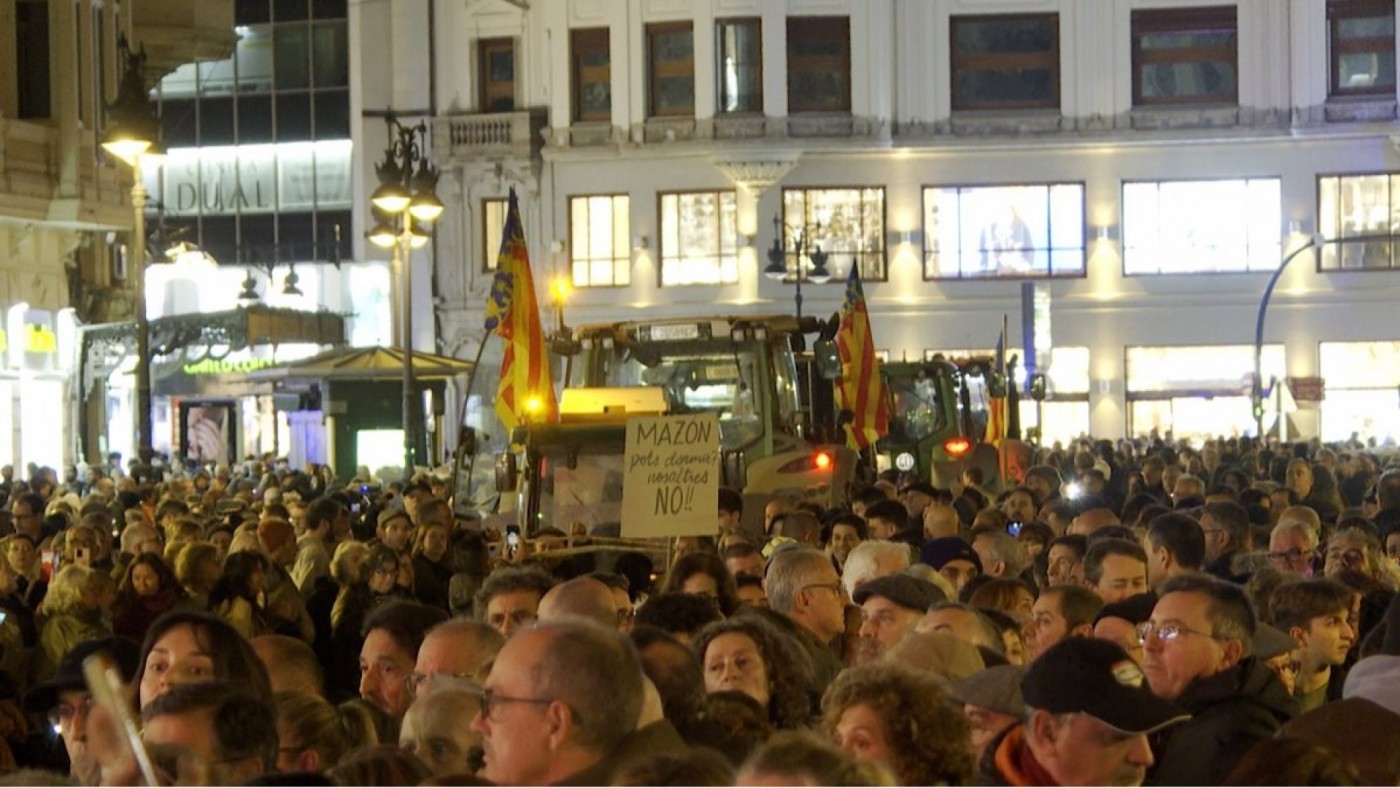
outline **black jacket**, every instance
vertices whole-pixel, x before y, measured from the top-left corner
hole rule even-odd
[[[1296,704],[1276,675],[1260,661],[1251,656],[1233,668],[1190,684],[1177,703],[1193,715],[1192,719],[1167,729],[1153,738],[1153,749],[1157,763],[1148,776],[1146,785],[1221,785],[1240,759],[1258,742],[1272,738],[1281,726],[1298,713]]]

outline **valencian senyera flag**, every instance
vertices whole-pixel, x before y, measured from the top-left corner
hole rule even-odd
[[[1008,435],[1009,423],[1009,394],[1004,392],[1000,397],[991,395],[989,390],[988,401],[988,418],[984,441],[999,448]],[[1005,380],[1006,370],[1005,350],[1006,328],[1004,324],[997,345],[993,362],[995,371]]]
[[[557,415],[557,407],[537,301],[516,193],[511,189],[507,216],[503,231],[497,266],[486,309],[485,329],[502,337],[505,343],[495,406],[498,416],[508,432],[522,422],[553,422]]]
[[[846,285],[845,297],[836,338],[842,369],[841,381],[836,393],[839,408],[853,414],[847,428],[847,444],[853,448],[862,449],[873,446],[889,430],[889,406],[874,347],[869,316],[859,274],[859,266],[853,261]]]

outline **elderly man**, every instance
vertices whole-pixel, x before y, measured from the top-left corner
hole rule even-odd
[[[992,756],[982,760],[992,782],[1002,785],[1141,785],[1154,757],[1147,736],[1181,722],[1189,716],[1177,706],[1152,694],[1139,668],[1118,645],[1093,638],[1071,638],[1051,648],[1030,666],[1020,686],[1028,712],[1025,721],[1010,728],[991,744]]]
[[[1031,563],[1024,544],[1003,529],[986,529],[974,529],[972,544],[973,549],[979,556],[983,573],[999,578],[1018,578]]]
[[[480,735],[461,723],[474,717],[480,711],[480,696],[476,691],[464,688],[441,688],[424,695],[415,700],[405,715],[399,735],[399,747],[418,757],[436,777],[458,774],[468,774],[474,771],[471,754],[480,744]]]
[[[778,552],[772,559],[763,584],[770,608],[796,624],[799,641],[812,658],[815,667],[817,691],[823,691],[841,669],[841,661],[831,644],[845,631],[845,605],[841,582],[829,558],[818,550],[802,547]]]
[[[468,619],[450,619],[429,630],[419,647],[415,667],[409,678],[409,686],[417,697],[425,694],[438,684],[448,686],[460,682],[473,682],[479,685],[485,678],[487,670],[505,643],[505,639],[497,630],[482,622]]]
[[[555,620],[567,616],[587,619],[606,627],[617,628],[619,624],[618,610],[613,593],[606,584],[592,577],[581,576],[559,584],[550,589],[541,600],[538,609],[538,620]]]
[[[642,667],[631,643],[619,632],[580,622],[543,622],[507,641],[486,680],[479,711],[470,725],[481,736],[485,759],[481,775],[496,784],[534,786],[564,783],[583,785],[607,785],[614,765],[609,757],[638,725],[644,696]]]
[[[855,592],[854,601],[861,607],[862,617],[856,655],[856,663],[863,664],[877,660],[915,630],[916,626],[932,604],[946,599],[934,584],[906,574],[893,574],[866,582]]]
[[[1253,608],[1242,589],[1204,574],[1183,574],[1164,583],[1150,619],[1139,627],[1145,653],[1143,670],[1155,695],[1179,704],[1194,716],[1191,720],[1167,733],[1157,748],[1159,763],[1149,779],[1152,785],[1220,785],[1254,744],[1273,737],[1281,725],[1296,714],[1297,705],[1267,666],[1252,656],[1257,624]]]
[[[853,598],[858,588],[865,583],[877,578],[901,572],[907,569],[910,563],[910,552],[907,546],[901,543],[882,541],[869,541],[858,545],[848,556],[842,572],[842,582],[847,594]]]
[[[1281,572],[1297,577],[1312,577],[1319,546],[1319,538],[1316,531],[1309,524],[1296,520],[1286,520],[1281,518],[1270,534],[1268,558],[1270,565]],[[1287,514],[1295,509],[1303,507],[1294,507],[1284,512]]]

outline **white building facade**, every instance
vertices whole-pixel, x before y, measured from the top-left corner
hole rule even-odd
[[[399,0],[349,6],[356,195],[370,193],[384,133],[378,110],[429,119],[445,214],[413,270],[415,345],[470,359],[476,350],[507,191],[518,190],[541,303],[553,278],[570,281],[569,324],[632,318],[783,312],[794,308],[795,283],[763,276],[775,241],[790,272],[809,274],[819,246],[832,280],[802,284],[803,313],[826,317],[841,308],[847,271],[859,264],[878,346],[893,360],[994,347],[1007,314],[1013,347],[1020,345],[1024,283],[1039,292],[1041,340],[1032,354],[1051,384],[1041,426],[1045,439],[1172,432],[1179,437],[1255,432],[1249,391],[1260,302],[1272,274],[1296,250],[1271,297],[1261,355],[1264,379],[1289,379],[1291,395],[1270,399],[1302,436],[1400,438],[1400,252],[1388,239],[1400,223],[1400,127],[1397,123],[1394,2],[1082,0]],[[361,229],[371,225],[366,198],[354,206]]]

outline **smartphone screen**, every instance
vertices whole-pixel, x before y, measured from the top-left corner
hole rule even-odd
[[[46,582],[51,581],[54,576],[60,567],[60,561],[58,553],[53,550],[46,549],[41,551],[41,579]]]
[[[514,555],[518,550],[520,543],[520,530],[518,525],[508,525],[506,531],[506,542],[508,555]]]

